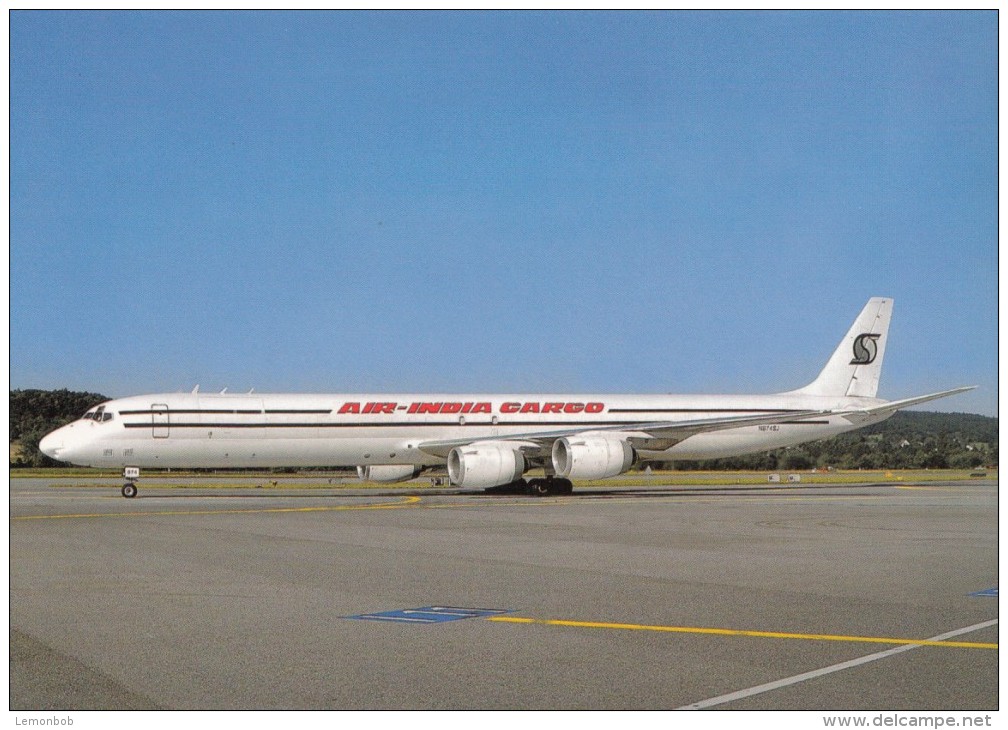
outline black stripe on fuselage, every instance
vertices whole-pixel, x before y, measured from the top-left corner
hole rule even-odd
[[[253,410],[235,409],[178,409],[156,410],[145,409],[141,410],[123,410],[118,413],[123,416],[142,415],[164,415],[168,413],[174,415],[182,414],[187,415],[260,415],[264,414],[271,415],[330,415],[333,409],[257,409]],[[609,408],[606,413],[633,414],[637,413],[658,414],[729,413],[745,414],[750,413],[780,413],[799,412],[799,409],[745,408]]]
[[[782,413],[799,412],[799,409],[746,408],[608,408],[607,413],[727,413]]]
[[[332,413],[332,409],[268,409],[264,411],[260,409],[249,410],[239,409],[171,409],[167,410],[129,410],[119,411],[119,415],[164,415],[168,413],[172,415],[182,414],[191,415],[263,415],[263,413],[271,415],[327,415]]]
[[[586,422],[582,421],[530,422],[477,422],[453,420],[454,421],[436,422],[410,421],[404,422],[332,422],[298,423],[234,422],[227,423],[213,422],[201,423],[169,422],[154,424],[148,421],[133,423],[124,423],[125,428],[169,427],[174,428],[346,428],[424,427],[491,426],[611,426],[624,425],[628,426],[641,425],[641,422],[629,421],[608,421]]]
[[[326,415],[332,413],[332,409],[266,409],[265,414],[292,414],[307,415],[311,414],[318,415]]]
[[[492,423],[467,421],[463,423],[456,420],[441,422],[348,422],[290,423],[239,422],[229,423],[182,423],[170,422],[155,424],[149,422],[123,423],[125,428],[144,428],[159,427],[182,428],[329,428],[356,428],[459,427],[525,427],[529,428],[544,427],[606,427],[616,426],[639,427],[647,424],[639,421],[554,421],[542,422],[520,421]],[[791,425],[829,425],[828,420],[782,422]],[[743,423],[739,427],[746,427]]]

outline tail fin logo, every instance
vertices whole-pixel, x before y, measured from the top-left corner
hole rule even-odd
[[[871,364],[875,359],[877,355],[877,340],[882,334],[873,334],[865,333],[857,336],[854,341],[853,346],[853,351],[854,359],[849,363],[852,365],[864,365]]]

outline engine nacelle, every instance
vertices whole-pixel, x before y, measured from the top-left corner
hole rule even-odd
[[[406,481],[413,478],[419,474],[421,470],[420,466],[408,465],[368,465],[366,466],[357,466],[357,472],[360,479],[364,481],[383,482],[395,482]]]
[[[625,440],[611,436],[595,435],[580,435],[558,439],[553,443],[552,460],[556,475],[566,478],[589,479],[599,479],[618,475],[627,471],[637,460],[637,453]]]
[[[447,463],[450,480],[453,484],[466,488],[488,488],[511,483],[519,479],[526,468],[525,458],[519,449],[513,445],[507,444],[482,443],[453,448],[449,454]]]

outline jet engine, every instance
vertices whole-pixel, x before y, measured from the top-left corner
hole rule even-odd
[[[488,488],[511,483],[519,479],[526,468],[525,458],[519,449],[513,445],[503,443],[497,444],[483,443],[453,448],[449,454],[447,464],[450,479],[452,483],[465,488]]]
[[[418,475],[421,470],[419,466],[409,465],[370,465],[366,466],[357,466],[357,470],[359,478],[364,481],[385,482],[395,482],[406,481]]]
[[[626,472],[637,460],[637,452],[625,441],[616,437],[601,435],[579,435],[559,439],[554,442],[552,450],[552,461],[556,475],[564,478],[587,479],[598,479],[610,477]]]

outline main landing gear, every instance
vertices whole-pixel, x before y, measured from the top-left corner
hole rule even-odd
[[[124,467],[123,477],[126,481],[121,490],[122,496],[126,498],[134,498],[137,494],[137,489],[136,482],[139,478],[140,474],[140,469],[135,467]]]
[[[573,490],[573,483],[568,479],[551,476],[527,480],[523,479],[504,485],[488,488],[484,491],[489,494],[525,495],[538,497],[571,494]]]
[[[546,477],[539,480],[539,478],[528,480],[526,489],[526,493],[531,496],[571,495],[573,491],[573,483],[568,479],[551,476]]]

